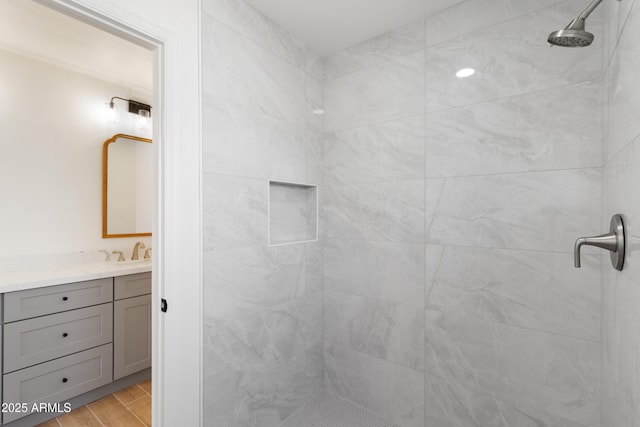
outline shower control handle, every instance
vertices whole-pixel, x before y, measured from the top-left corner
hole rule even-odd
[[[592,237],[581,237],[576,240],[574,247],[574,263],[576,268],[581,268],[581,246],[596,246],[610,251],[610,256],[613,267],[617,270],[622,270],[624,262],[625,248],[625,232],[623,220],[621,214],[617,214],[612,217],[610,225],[610,233]]]

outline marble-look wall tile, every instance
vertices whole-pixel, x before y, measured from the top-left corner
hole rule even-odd
[[[426,316],[425,373],[455,381],[477,392],[493,393],[499,398],[523,403],[532,408],[572,421],[590,426],[600,426],[601,409],[600,380],[600,343],[586,341],[483,321],[474,320],[464,317],[427,310]]]
[[[203,15],[202,64],[206,77],[203,81],[203,93],[213,96],[217,100],[240,105],[248,109],[301,125],[305,125],[305,79],[306,73],[283,59],[242,36],[238,33],[205,14]]]
[[[205,314],[221,317],[233,316],[274,306],[305,294],[304,245],[283,245],[274,247],[260,246],[253,246],[226,250],[205,252],[204,259],[204,281],[205,285],[204,298]]]
[[[600,204],[601,174],[599,169],[578,169],[571,170],[456,178],[448,178],[441,187],[427,185],[427,190],[441,190],[439,195],[426,195],[427,200],[438,199],[434,216],[426,242],[448,245],[475,246],[562,252],[571,252],[576,236],[596,234],[600,233]]]
[[[426,119],[427,143],[426,170],[429,177],[473,175],[587,167],[599,167],[601,163],[601,81],[581,83],[564,87],[521,95],[428,114]],[[567,108],[566,99],[571,99],[572,108]]]
[[[606,160],[610,159],[640,134],[640,125],[637,118],[640,107],[640,96],[636,87],[639,74],[640,60],[640,47],[638,43],[640,36],[640,3],[635,3],[629,14],[627,24],[624,31],[621,35],[610,65],[605,75],[605,88],[608,99],[607,117],[606,117],[608,133],[604,139]]]
[[[306,146],[300,142],[305,140],[305,126],[293,123],[228,102],[217,101],[215,97],[205,94],[203,113],[207,119],[203,125],[203,168],[206,173],[218,173],[298,182],[305,181]]]
[[[638,312],[638,307],[640,303],[640,279],[637,274],[626,272],[619,273],[612,271],[605,276],[603,287],[605,303],[603,317],[603,425],[609,427],[637,426],[640,419],[640,380],[637,373],[637,367],[640,362],[640,340],[637,326],[640,319]]]
[[[419,115],[425,112],[425,99],[424,95],[425,79],[425,57],[424,51],[411,55],[405,56],[378,66],[355,72],[343,77],[324,82],[324,102],[325,106],[324,125],[326,133],[363,126],[400,118]]]
[[[223,23],[253,42],[268,50],[294,65],[304,71],[306,64],[305,45],[293,37],[288,32],[243,0],[203,0],[202,9],[205,14]],[[208,24],[205,19],[203,26]]]
[[[427,112],[431,112],[534,91],[559,87],[584,81],[597,80],[601,75],[601,41],[597,37],[590,49],[550,49],[546,40],[549,32],[567,25],[567,17],[571,18],[584,7],[582,0],[570,0],[469,35],[456,38],[426,49],[427,74],[426,81]],[[602,11],[597,11],[589,18],[590,30],[599,34],[602,30]],[[461,79],[454,76],[457,69],[472,67],[477,71],[473,76]]]
[[[437,178],[434,178],[425,180],[425,233],[428,241],[429,234],[435,218],[436,212],[439,206],[440,199],[443,193],[443,190],[446,180]]]
[[[367,408],[373,408],[380,414],[403,427],[424,427],[424,372],[414,370],[332,344],[325,343],[325,386],[329,391],[363,406]]]
[[[324,252],[322,242],[318,241],[319,242],[313,242],[305,243],[305,286],[307,294],[319,292],[323,290],[324,277]]]
[[[324,372],[323,364],[324,356],[324,294],[321,290],[313,293],[307,294],[305,302],[305,326],[303,331],[306,341],[306,352],[305,357],[306,373],[311,385],[316,388],[317,392],[321,392]]]
[[[606,123],[604,127],[607,136],[603,140],[603,155],[605,162],[613,157],[623,149],[640,132],[640,128],[635,122],[635,112],[640,106],[640,99],[633,87],[637,79],[638,74],[633,72],[621,73],[616,55],[605,76],[605,83],[604,90],[608,99],[608,103],[604,109]]]
[[[311,128],[307,128],[306,141],[306,183],[317,185],[322,185],[324,180],[323,175],[324,153],[323,132]]]
[[[425,175],[424,155],[425,149],[425,124],[424,117],[419,116],[391,121],[339,132],[325,134],[324,145],[324,184],[329,185],[334,185],[373,182],[384,182],[423,179]]]
[[[625,266],[624,271],[629,273],[629,277],[637,278],[640,285],[640,253],[635,252],[640,248],[640,232],[636,224],[640,224],[640,199],[636,197],[631,197],[637,190],[637,184],[640,180],[640,134],[635,140],[604,165],[603,172],[603,208],[602,227],[608,228],[611,216],[617,213],[623,214],[630,238],[628,242],[628,251],[625,257]]]
[[[540,0],[536,1],[526,0],[476,0],[472,1],[461,1],[456,5],[426,18],[426,36],[427,46],[433,45],[495,25],[507,20],[556,4],[565,0]]]
[[[609,63],[616,47],[620,36],[623,32],[628,17],[635,0],[620,1],[613,1],[601,3],[600,7],[604,9],[605,21],[604,20],[605,28],[602,35],[604,42],[605,49],[604,54],[604,64],[605,70]],[[631,25],[628,29],[637,30]]]
[[[277,427],[298,408],[317,393],[314,387],[310,387],[304,370],[297,364],[280,366],[261,379],[237,392],[231,394],[220,400],[213,402],[206,401],[203,410],[204,427]]]
[[[609,267],[609,259],[604,259],[605,267],[603,278],[603,422],[607,427],[637,426],[640,416],[640,378],[637,374],[640,357],[640,337],[637,326],[640,321],[640,315],[637,308],[640,304],[640,230],[640,201],[634,196],[637,192],[637,184],[640,180],[640,136],[604,165],[604,175],[603,226],[608,225],[609,217],[616,213],[623,213],[629,239],[623,272],[618,272]]]
[[[203,174],[203,211],[204,245],[205,251],[223,249],[267,243],[267,182],[263,180],[215,174]]]
[[[330,80],[364,68],[369,67],[423,50],[425,46],[425,20],[422,19],[409,25],[390,31],[327,57],[325,61],[324,76],[325,80]]]
[[[373,356],[417,370],[423,370],[424,346],[424,310],[419,307],[353,295],[346,294],[325,290],[324,340],[328,342]]]
[[[638,260],[639,244],[640,203],[635,196],[640,175],[640,130],[636,119],[640,110],[640,101],[635,85],[639,74],[640,54],[637,43],[640,32],[640,2],[629,0],[606,5],[608,16],[608,43],[609,49],[607,59],[611,58],[605,75],[604,86],[608,101],[605,110],[605,134],[603,151],[605,160],[603,186],[603,227],[607,226],[611,214],[622,213],[629,238],[623,271],[618,272],[608,267],[608,260],[604,261],[606,265],[603,276],[603,424],[608,427],[637,426],[640,419],[640,380],[637,374],[640,358],[640,342],[637,325],[640,320],[637,308],[640,303],[640,264]]]
[[[430,375],[426,373],[425,378],[425,412],[426,426],[459,427],[586,427],[585,424],[575,422],[549,414],[520,403],[513,403],[502,399],[487,391],[475,391],[461,385],[453,380]]]
[[[307,125],[316,131],[321,132],[323,131],[323,114],[319,114],[319,110],[324,110],[323,87],[322,81],[308,75],[306,76],[306,113]]]
[[[402,181],[404,182],[350,185],[334,187],[327,187],[323,212],[327,230],[327,237],[332,238],[357,239],[412,242],[424,242],[424,181]]]
[[[380,299],[387,301],[423,307],[424,303],[424,245],[415,243],[379,242],[360,240],[329,239],[324,242],[324,286],[326,290]]]
[[[205,313],[204,358],[205,393],[208,401],[217,401],[258,381],[276,369],[277,364],[298,364],[300,370],[304,370],[307,353],[306,321],[307,311],[306,297],[298,298],[264,310],[248,311],[240,315],[219,317],[216,313],[211,314]]]
[[[433,282],[426,287],[430,290],[427,301],[428,308],[475,318],[600,342],[601,315],[601,284],[600,280],[601,262],[600,254],[583,255],[582,269],[573,268],[573,254],[448,246],[439,251],[427,249],[427,254],[437,259],[426,261],[426,277],[433,277]]]

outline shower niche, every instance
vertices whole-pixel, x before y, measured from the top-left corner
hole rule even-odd
[[[316,185],[268,180],[268,240],[270,246],[308,242],[317,240],[318,232],[318,194]]]

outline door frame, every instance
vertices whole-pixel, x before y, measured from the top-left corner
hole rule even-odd
[[[154,249],[152,303],[152,417],[154,427],[175,426],[202,426],[202,284],[201,155],[202,139],[201,135],[200,0],[164,0],[160,5],[152,1],[110,0],[33,0],[41,4],[146,48],[154,51],[153,120],[154,160],[154,214],[152,244]],[[161,299],[167,299],[168,309],[166,313],[159,312]]]

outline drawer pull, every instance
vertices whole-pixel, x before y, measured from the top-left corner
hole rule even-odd
[[[63,378],[62,381],[63,383],[67,383],[68,382],[68,378]]]
[[[68,336],[68,332],[67,334],[66,332],[62,334],[63,338],[69,337]]]
[[[69,297],[66,296],[62,297],[63,302],[64,301],[67,301],[69,299],[67,298]]]

